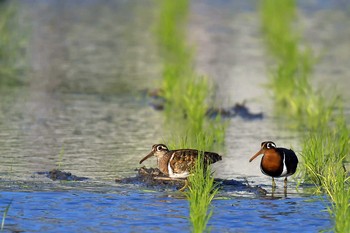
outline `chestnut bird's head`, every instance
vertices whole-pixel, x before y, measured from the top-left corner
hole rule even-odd
[[[274,149],[276,148],[276,144],[274,142],[270,141],[265,141],[261,143],[261,148],[255,155],[250,158],[249,162],[250,162],[260,155],[265,153],[267,150]]]

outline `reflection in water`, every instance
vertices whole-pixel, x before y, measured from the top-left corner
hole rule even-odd
[[[275,232],[279,231],[284,232],[298,232],[301,228],[305,232],[313,232],[327,228],[330,226],[331,222],[326,211],[313,211],[316,209],[324,209],[323,203],[319,201],[311,202],[306,202],[304,198],[293,197],[295,198],[270,200],[262,199],[245,199],[223,200],[218,200],[213,203],[215,207],[211,223],[213,226],[213,231],[218,232],[228,224],[234,229],[233,232],[256,232],[257,228],[261,232]]]

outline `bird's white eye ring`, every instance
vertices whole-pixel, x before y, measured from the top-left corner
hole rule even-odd
[[[268,149],[275,148],[276,148],[276,145],[274,143],[270,142],[269,143],[268,142],[266,146]]]
[[[162,145],[160,145],[157,147],[157,151],[161,151],[165,149],[164,148]]]

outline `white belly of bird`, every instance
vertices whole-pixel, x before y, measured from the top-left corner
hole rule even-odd
[[[285,157],[285,153],[283,153],[283,170],[280,176],[280,177],[284,177],[287,176],[287,169],[285,161],[286,155]]]
[[[190,175],[189,172],[185,171],[187,172],[179,173],[174,173],[173,170],[170,165],[171,164],[170,161],[172,161],[173,157],[174,157],[175,153],[173,153],[169,161],[168,165],[168,169],[169,177],[174,178],[185,178],[189,176]]]

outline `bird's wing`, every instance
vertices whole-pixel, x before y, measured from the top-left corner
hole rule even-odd
[[[182,173],[186,171],[188,171],[189,172],[194,166],[196,159],[197,161],[198,152],[197,150],[187,149],[183,150],[179,150],[173,151],[173,155],[171,156],[170,165],[173,170],[174,173]]]

